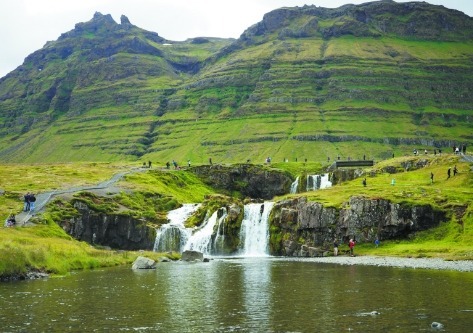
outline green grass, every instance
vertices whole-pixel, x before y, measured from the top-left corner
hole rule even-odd
[[[35,270],[63,276],[72,270],[83,269],[91,269],[101,267],[131,264],[140,254],[154,259],[164,256],[169,256],[175,259],[176,254],[170,255],[151,252],[140,253],[136,252],[119,252],[95,248],[84,242],[77,241],[68,236],[55,222],[50,224],[32,227],[0,228],[0,276],[7,276],[13,274],[23,274],[30,270]]]

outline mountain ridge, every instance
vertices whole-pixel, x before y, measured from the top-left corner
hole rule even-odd
[[[262,160],[268,156],[284,159],[308,158],[323,161],[331,157],[370,154],[374,159],[406,152],[420,146],[431,149],[473,143],[468,128],[472,123],[473,19],[458,11],[419,2],[399,3],[385,0],[330,9],[313,6],[279,8],[264,15],[263,20],[245,30],[237,40],[205,37],[191,38],[182,42],[170,41],[152,32],[135,27],[124,14],[117,24],[111,16],[96,12],[90,21],[76,24],[75,28],[27,57],[22,65],[0,80],[0,158],[11,161],[50,161],[148,159],[164,162],[172,159],[189,160],[204,164],[210,155],[219,161],[235,162],[250,159]]]

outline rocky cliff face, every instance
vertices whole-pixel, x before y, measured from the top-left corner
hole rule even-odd
[[[156,236],[156,231],[153,227],[148,227],[145,222],[126,215],[98,213],[92,210],[84,202],[76,201],[74,206],[81,215],[61,224],[61,227],[69,234],[76,239],[85,241],[92,244],[96,244],[106,246],[117,249],[130,250],[152,250],[153,248]]]
[[[241,164],[232,166],[212,165],[213,166],[206,165],[193,168],[192,171],[202,179],[207,184],[217,189],[228,191],[230,193],[237,191],[247,197],[259,199],[271,199],[275,196],[289,193],[291,184],[293,180],[287,173],[275,170],[270,170],[253,165]]]
[[[314,6],[307,6],[291,8],[281,8],[265,14],[262,21],[256,24],[245,31],[240,40],[247,41],[257,36],[268,35],[279,30],[279,38],[284,38],[289,36],[306,37],[321,35],[325,38],[339,37],[343,35],[364,36],[376,37],[387,34],[396,34],[402,36],[422,38],[433,40],[450,40],[456,34],[455,38],[467,39],[471,37],[471,29],[473,21],[463,13],[455,10],[448,10],[442,6],[433,6],[427,3],[417,2],[399,3],[389,0],[369,2],[359,5],[345,5],[338,8],[325,8]],[[304,24],[293,25],[293,22],[303,16],[310,17]],[[318,20],[331,19],[334,24],[318,26]]]
[[[411,206],[406,204],[398,204],[382,199],[369,199],[361,197],[353,197],[340,209],[329,207],[325,207],[321,204],[316,202],[308,202],[305,197],[277,202],[271,214],[271,249],[274,254],[292,256],[300,256],[317,255],[323,253],[322,249],[330,249],[335,238],[346,243],[348,239],[353,238],[360,242],[373,242],[377,236],[380,240],[387,239],[396,239],[407,238],[417,231],[425,230],[433,227],[446,220],[446,212],[438,211],[428,205]]]

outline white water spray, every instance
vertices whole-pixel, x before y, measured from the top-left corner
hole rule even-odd
[[[184,204],[182,207],[168,212],[167,218],[170,222],[161,226],[157,231],[157,233],[154,247],[154,251],[159,252],[163,252],[172,251],[181,252],[188,240],[193,230],[185,228],[184,223],[200,206],[200,204]]]
[[[241,255],[247,257],[268,256],[269,232],[269,215],[274,204],[274,202],[266,202],[263,204],[249,204],[244,206],[244,216],[241,227],[240,234],[240,238],[242,242],[242,248]]]
[[[290,194],[296,194],[297,192],[298,185],[299,181],[299,175],[291,185],[290,192]]]
[[[204,255],[208,255],[212,254],[213,249],[212,244],[212,237],[216,225],[218,230],[224,222],[227,216],[226,208],[221,208],[216,211],[205,221],[200,229],[197,229],[189,239],[184,247],[184,251],[190,250],[202,252]],[[218,234],[217,232],[217,236],[215,239],[217,242]]]
[[[329,174],[327,173],[328,174],[318,175],[308,175],[307,178],[307,183],[306,185],[307,191],[315,191],[315,190],[328,188],[332,186],[332,182],[329,181]]]

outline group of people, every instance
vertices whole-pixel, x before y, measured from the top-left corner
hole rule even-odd
[[[458,155],[459,154],[461,153],[466,154],[466,144],[462,144],[464,145],[460,145],[459,147],[454,145],[452,148],[453,148],[453,153]]]
[[[447,173],[447,178],[448,180],[451,176],[451,172],[452,172],[451,168],[448,168]],[[453,176],[457,176],[456,175],[458,172],[458,168],[457,170],[456,164],[453,169]],[[434,177],[432,176],[431,176],[432,178]]]
[[[36,198],[34,194],[29,192],[28,193],[24,195],[24,209],[22,209],[26,212],[29,211],[33,212],[35,207]]]

